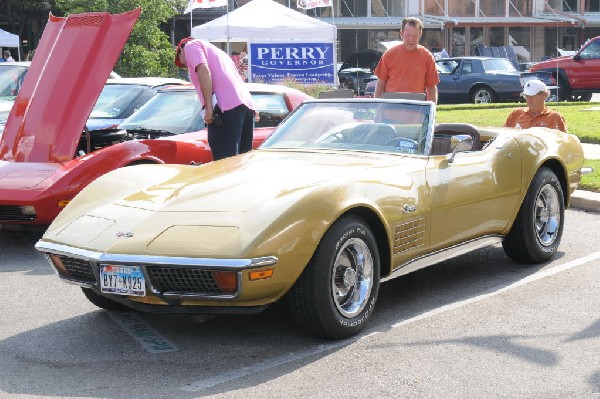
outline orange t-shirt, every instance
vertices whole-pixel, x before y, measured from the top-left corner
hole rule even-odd
[[[557,112],[546,107],[542,113],[534,117],[529,112],[528,108],[515,108],[508,117],[504,125],[506,127],[518,127],[524,129],[532,127],[544,127],[561,130],[562,132],[567,132],[566,124],[564,118]]]
[[[437,85],[439,82],[439,77],[436,69],[434,57],[425,47],[418,45],[417,49],[413,51],[408,51],[403,44],[392,47],[384,52],[374,72],[378,78],[386,81],[385,85],[384,92],[403,92],[426,93],[425,88]]]

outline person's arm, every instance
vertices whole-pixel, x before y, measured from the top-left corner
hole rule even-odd
[[[438,101],[438,92],[437,85],[435,85],[426,88],[427,100],[429,101],[433,101],[436,105]]]
[[[556,129],[560,130],[568,134],[566,124],[564,117],[561,114],[557,113]]]
[[[196,71],[201,88],[202,93],[204,102],[205,109],[205,113],[204,120],[206,124],[211,124],[213,121],[213,112],[212,95],[213,91],[212,78],[210,71],[207,64],[198,64]]]
[[[514,109],[508,116],[503,126],[505,127],[509,127],[514,128],[515,126],[515,124],[513,116],[515,112]]]
[[[374,96],[376,98],[380,98],[383,93],[385,88],[386,80],[378,79],[377,82],[375,91]]]

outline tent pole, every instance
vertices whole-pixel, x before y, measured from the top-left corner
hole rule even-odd
[[[226,17],[227,37],[227,42],[226,46],[227,54],[230,55],[231,55],[230,41],[229,22],[229,2],[228,0],[226,7]]]
[[[192,37],[193,19],[192,16],[193,12],[193,8],[190,12],[190,33],[189,37]]]

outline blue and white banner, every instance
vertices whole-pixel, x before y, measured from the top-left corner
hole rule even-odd
[[[292,79],[302,84],[315,84],[336,85],[335,75],[336,71],[334,59],[334,49],[332,43],[249,43],[249,73],[253,82],[278,83],[287,79]]]

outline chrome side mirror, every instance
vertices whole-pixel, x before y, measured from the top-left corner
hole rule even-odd
[[[450,145],[452,152],[448,157],[448,162],[453,163],[456,153],[461,152],[468,151],[472,150],[473,146],[473,136],[462,134],[464,135],[453,135],[450,140]]]

